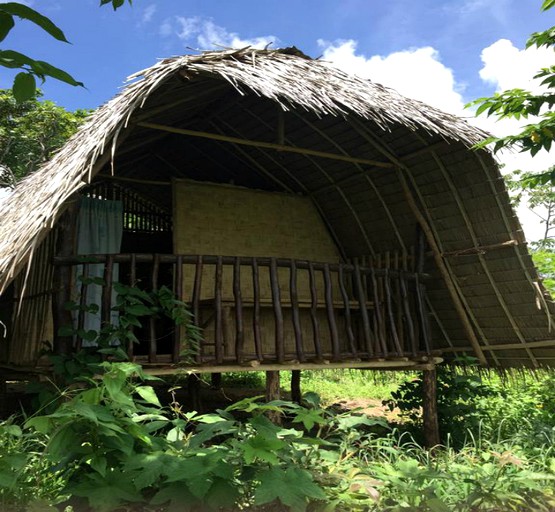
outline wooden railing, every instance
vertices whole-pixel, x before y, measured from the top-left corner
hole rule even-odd
[[[177,297],[189,304],[196,324],[203,330],[203,340],[195,356],[195,364],[244,364],[250,361],[284,363],[288,361],[309,362],[366,360],[397,357],[418,358],[432,352],[425,296],[425,274],[389,269],[376,269],[358,264],[326,263],[263,257],[236,257],[199,255],[135,254],[117,254],[86,257],[56,257],[53,263],[60,268],[79,265],[83,275],[89,275],[90,266],[102,264],[101,322],[110,322],[114,268],[117,263],[120,282],[145,289],[156,289],[163,285],[170,287]],[[136,356],[140,351],[150,363],[169,361],[177,363],[187,343],[182,328],[151,319],[145,329],[136,335],[143,341],[138,347],[129,347],[129,356]],[[59,324],[68,316],[60,313],[71,292],[71,286],[55,291],[53,303],[55,323]],[[79,311],[77,325],[83,326],[85,312]],[[85,301],[87,283],[81,287],[81,302]]]

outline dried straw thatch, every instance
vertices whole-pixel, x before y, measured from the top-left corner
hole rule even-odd
[[[285,112],[288,138],[278,134],[289,147],[293,137],[300,147],[342,156],[344,161],[321,158],[316,154],[278,155],[261,147],[251,151],[234,143],[223,150],[218,143],[195,139],[186,145],[165,133],[164,155],[157,155],[159,161],[179,159],[185,153],[197,162],[211,161],[211,167],[226,168],[230,147],[245,169],[239,181],[252,171],[255,186],[285,190],[311,195],[345,257],[373,256],[392,251],[407,253],[413,242],[416,220],[425,224],[436,260],[428,270],[438,277],[430,288],[430,304],[437,344],[446,354],[473,351],[497,366],[554,364],[555,341],[550,341],[551,311],[529,257],[518,221],[514,216],[495,162],[487,152],[469,149],[485,135],[461,119],[405,97],[385,87],[344,73],[320,61],[312,60],[294,48],[279,50],[254,50],[246,48],[165,59],[131,77],[131,82],[120,94],[100,108],[50,162],[20,184],[10,197],[0,205],[0,294],[22,270],[63,211],[70,197],[93,180],[98,172],[159,180],[162,172],[153,177],[151,159],[153,143],[152,128],[173,127],[179,130],[210,128],[211,133],[260,140],[263,130],[269,145],[273,141],[281,123],[276,104]],[[202,179],[225,180],[217,175],[209,176]]]

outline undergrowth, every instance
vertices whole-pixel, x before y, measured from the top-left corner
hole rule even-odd
[[[102,363],[102,378],[84,380],[62,391],[55,409],[38,413],[19,422],[11,420],[0,425],[0,503],[5,511],[62,510],[106,512],[111,511],[291,510],[328,511],[449,511],[554,510],[555,453],[552,445],[539,438],[502,439],[485,428],[469,433],[462,444],[454,447],[448,435],[446,445],[431,452],[422,448],[406,430],[389,427],[383,419],[371,419],[355,411],[343,414],[321,406],[317,394],[307,392],[303,406],[281,400],[266,404],[253,397],[208,414],[185,412],[176,401],[164,407],[140,367],[132,363]],[[283,426],[268,421],[267,413],[281,416]],[[538,387],[544,394],[550,385],[538,381]],[[545,410],[551,410],[552,403],[544,403]]]

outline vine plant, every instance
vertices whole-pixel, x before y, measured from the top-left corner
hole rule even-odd
[[[142,328],[144,320],[167,317],[176,325],[184,327],[187,343],[180,355],[183,362],[189,362],[198,351],[199,344],[202,338],[202,330],[193,323],[193,315],[185,302],[177,299],[171,290],[165,286],[149,291],[115,282],[113,286],[117,295],[113,311],[117,311],[119,320],[116,324],[106,323],[98,330],[87,330],[78,328],[72,325],[64,326],[59,330],[59,336],[74,336],[90,343],[93,347],[62,355],[49,354],[55,374],[68,384],[103,372],[101,362],[107,358],[113,361],[126,361],[129,344],[139,342],[134,332],[134,328]],[[97,314],[100,307],[96,304],[82,305],[75,301],[68,301],[65,306],[68,311]],[[104,285],[103,279],[96,277],[82,277],[78,278],[85,285]]]

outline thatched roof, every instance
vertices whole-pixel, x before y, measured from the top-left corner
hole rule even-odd
[[[489,363],[504,366],[524,364],[538,365],[555,363],[555,343],[549,342],[551,312],[528,254],[518,221],[511,210],[499,171],[489,152],[469,149],[486,135],[457,117],[401,95],[389,88],[346,74],[321,61],[310,59],[294,48],[279,50],[255,50],[247,48],[165,59],[133,76],[122,92],[98,110],[50,162],[18,185],[13,194],[0,207],[0,294],[28,262],[34,250],[55,223],[70,197],[100,173],[115,172],[116,176],[160,180],[180,172],[175,163],[186,156],[189,170],[182,175],[198,179],[248,181],[249,185],[311,195],[345,257],[371,255],[390,250],[407,250],[413,242],[416,207],[436,246],[436,264],[442,260],[467,316],[466,331],[446,286],[445,276],[432,263],[429,270],[438,276],[429,293],[437,345],[452,354],[477,349],[467,341],[469,324]],[[184,133],[191,129],[231,137],[266,141],[266,146],[245,149],[240,145],[180,137],[167,128]],[[281,144],[317,150],[329,156],[281,153],[277,159],[271,145],[277,138]],[[149,194],[163,204],[165,196],[150,187]],[[416,203],[406,202],[407,188]]]

